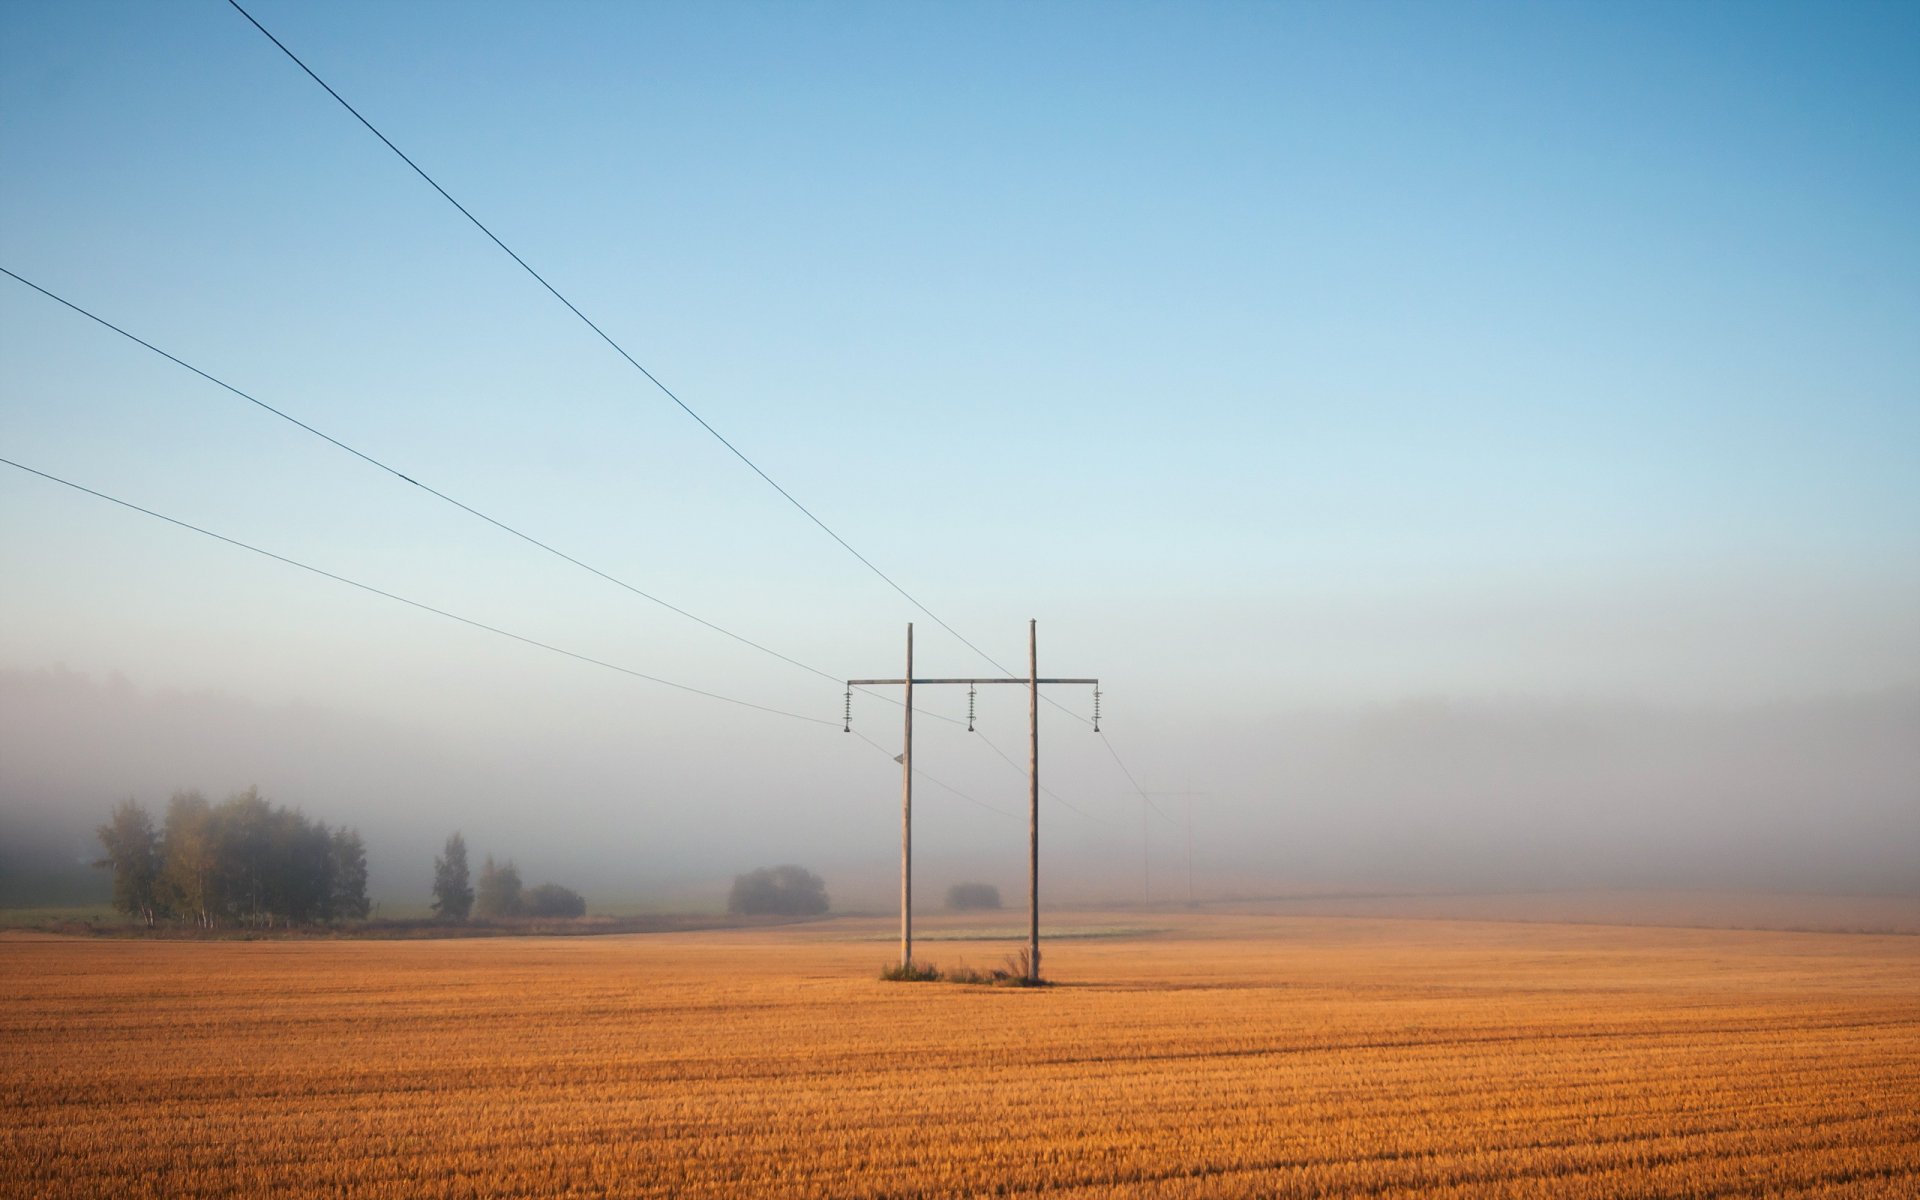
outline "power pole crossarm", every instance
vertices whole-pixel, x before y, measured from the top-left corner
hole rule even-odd
[[[919,686],[940,685],[1016,684],[1025,688],[1034,684],[1047,685],[1064,684],[1097,686],[1100,681],[1096,678],[1040,678],[1036,680],[1025,677],[1012,678],[916,678],[909,680],[900,678],[886,679],[854,679],[845,681],[849,687],[913,684]]]

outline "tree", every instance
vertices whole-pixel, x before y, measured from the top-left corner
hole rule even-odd
[[[271,805],[259,795],[257,787],[248,787],[210,810],[215,872],[220,902],[212,906],[212,917],[217,919],[230,907],[235,915],[256,923],[269,918],[272,911],[269,890],[273,872],[275,815]]]
[[[526,897],[525,911],[528,915],[536,917],[579,917],[585,914],[585,901],[581,895],[566,887],[552,883],[543,883],[530,890]]]
[[[263,895],[260,919],[270,923],[277,918],[288,923],[304,923],[328,919],[332,914],[335,865],[331,833],[323,823],[309,821],[296,809],[278,808],[271,811],[267,824]]]
[[[135,800],[129,798],[116,807],[109,822],[98,827],[97,833],[106,851],[106,857],[95,864],[114,870],[113,903],[115,908],[138,918],[150,927],[154,924],[159,906],[159,880],[161,864],[159,842],[151,817]]]
[[[179,791],[170,796],[162,834],[158,892],[162,906],[178,916],[189,918],[203,927],[211,927],[224,906],[219,865],[219,851],[211,808],[204,796],[196,791]]]
[[[466,921],[474,901],[474,892],[470,886],[466,847],[462,836],[456,831],[447,840],[443,854],[436,858],[432,909],[441,920]]]
[[[357,830],[341,827],[330,836],[331,884],[327,915],[334,919],[365,919],[370,913],[370,905],[367,894],[367,869],[364,844]]]
[[[741,915],[775,914],[786,915],[816,915],[828,911],[829,902],[824,883],[819,876],[797,865],[788,864],[769,868],[763,868],[735,877],[729,900],[729,912]]]
[[[997,887],[990,884],[970,882],[956,884],[949,888],[946,898],[947,908],[954,910],[986,910],[1001,909],[1002,903]]]
[[[516,866],[511,860],[497,866],[490,853],[484,861],[478,877],[475,910],[480,916],[493,918],[519,916],[523,911],[522,882]]]

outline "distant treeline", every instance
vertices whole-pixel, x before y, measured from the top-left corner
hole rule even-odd
[[[250,788],[213,805],[198,791],[176,792],[168,802],[163,825],[157,829],[149,813],[133,799],[122,802],[97,832],[107,854],[97,865],[113,870],[113,906],[151,926],[161,919],[188,921],[207,928],[230,923],[270,926],[365,918],[369,912],[365,850],[357,830],[310,821],[298,810],[274,806]]]

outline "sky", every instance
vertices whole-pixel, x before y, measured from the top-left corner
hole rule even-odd
[[[1060,689],[1043,723],[1050,861],[1094,884],[1139,862],[1142,789],[1192,793],[1200,857],[1218,878],[1326,883],[1550,875],[1596,844],[1683,875],[1711,849],[1786,880],[1835,871],[1920,887],[1885,843],[1920,831],[1920,573],[1920,72],[1920,12],[1906,4],[638,5],[249,3],[252,14],[722,436],[901,587],[1002,665],[990,665],[859,562],[581,324],[226,3],[0,6],[0,265],[404,473],[665,601],[824,673],[816,676],[671,613],[453,508],[0,276],[0,457],[477,622],[821,725],[674,691],[412,610],[9,469],[0,470],[1,809],[92,822],[117,797],[245,788],[370,829],[377,885],[401,893],[444,831],[623,884],[610,845],[636,845],[645,877],[706,878],[786,856],[842,866],[844,894],[883,889],[897,823],[898,708],[863,695],[843,735],[839,678],[898,675],[910,620],[922,675],[1018,672],[1036,619],[1043,673],[1102,678],[1104,744],[1086,728],[1087,689]],[[916,817],[928,861],[1016,883],[1024,779],[1023,700],[982,691],[980,734],[922,720],[923,782]],[[1148,862],[1179,857],[1186,797],[1149,822]],[[965,691],[921,689],[933,713],[963,718]]]

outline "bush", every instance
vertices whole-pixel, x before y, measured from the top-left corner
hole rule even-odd
[[[882,969],[880,978],[885,981],[926,982],[938,982],[944,977],[935,964],[918,962],[904,963],[894,962]]]
[[[956,884],[949,888],[946,897],[946,906],[952,910],[997,910],[1003,906],[997,887],[983,883],[970,882]]]
[[[828,912],[829,902],[822,878],[799,866],[789,864],[768,868],[763,868],[735,877],[727,909],[734,915],[815,915]]]
[[[586,909],[584,898],[578,893],[566,887],[552,883],[542,883],[525,894],[524,911],[531,917],[561,917],[568,918],[584,916]]]
[[[945,982],[954,984],[1011,987],[1045,987],[1051,985],[1045,980],[1032,981],[1027,978],[1028,953],[1024,947],[1006,956],[1001,967],[983,970],[963,964],[943,971],[931,962],[892,963],[881,970],[880,978],[885,981],[906,982]]]
[[[1016,986],[1045,986],[1046,981],[1029,979],[1031,962],[1028,947],[1022,946],[1015,952],[1006,956],[1003,960],[1003,968],[991,972],[995,981]]]

